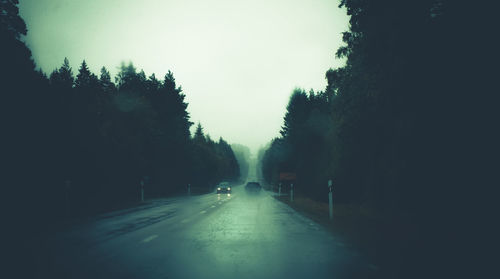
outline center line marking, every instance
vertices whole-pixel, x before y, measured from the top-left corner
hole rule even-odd
[[[189,219],[185,219],[180,222],[182,223],[186,223],[190,221]]]
[[[206,211],[204,210],[199,213],[202,214],[206,213]]]
[[[142,242],[146,243],[158,237],[158,235],[153,235],[148,237],[143,240],[142,241]]]
[[[214,208],[217,206],[213,205],[210,207]]]

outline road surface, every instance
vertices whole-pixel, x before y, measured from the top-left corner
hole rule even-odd
[[[262,191],[260,195],[248,195],[242,186],[236,186],[231,196],[212,194],[174,199],[158,200],[146,206],[107,214],[55,235],[45,243],[42,251],[50,251],[43,255],[36,269],[41,278],[240,278],[370,278],[376,271],[373,266],[352,248],[317,224],[272,197],[270,193]]]

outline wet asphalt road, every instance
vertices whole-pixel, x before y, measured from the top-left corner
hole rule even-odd
[[[45,243],[47,253],[40,261],[37,272],[41,278],[231,278],[371,278],[376,270],[354,249],[312,221],[276,200],[267,192],[263,191],[257,195],[251,195],[245,192],[243,186],[236,186],[231,196],[214,194],[174,199],[158,200],[142,208],[113,212],[54,236]]]

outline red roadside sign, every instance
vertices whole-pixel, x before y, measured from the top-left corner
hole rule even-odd
[[[285,181],[296,180],[296,175],[295,173],[287,172],[281,172],[280,175],[280,179],[281,181]]]

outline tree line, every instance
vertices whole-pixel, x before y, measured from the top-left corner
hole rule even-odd
[[[374,213],[381,218],[367,223],[367,228],[378,228],[383,240],[377,251],[378,256],[392,250],[392,258],[387,267],[393,274],[390,278],[420,278],[429,273],[449,276],[460,256],[451,252],[462,243],[462,237],[475,230],[474,220],[484,220],[488,210],[477,212],[475,201],[485,202],[472,197],[484,196],[483,188],[492,186],[491,166],[496,165],[491,152],[496,144],[491,133],[496,118],[492,114],[497,104],[489,94],[494,91],[486,62],[493,51],[489,48],[487,26],[486,6],[459,1],[437,0],[408,1],[392,0],[371,1],[341,0],[340,4],[350,17],[348,30],[342,34],[344,44],[336,52],[336,56],[345,60],[345,66],[326,71],[326,88],[319,92],[306,92],[301,89],[294,90],[289,101],[280,135],[259,152],[261,175],[269,184],[278,185],[280,172],[295,172],[297,176],[294,190],[303,196],[327,202],[327,179],[333,179],[334,212],[337,205],[344,204]],[[473,223],[464,224],[467,219]],[[377,241],[374,235],[371,241]]]
[[[49,91],[53,91],[63,111],[57,113],[66,117],[57,117],[60,121],[59,126],[67,128],[59,130],[61,158],[56,159],[61,162],[72,162],[64,165],[62,171],[72,183],[72,187],[84,192],[72,193],[81,200],[95,204],[95,200],[81,197],[96,195],[95,190],[104,204],[112,200],[136,199],[139,181],[143,180],[149,197],[185,193],[188,185],[204,192],[210,191],[215,184],[222,180],[237,180],[239,176],[239,167],[234,154],[228,143],[222,138],[215,142],[205,134],[200,123],[191,139],[189,130],[191,125],[184,94],[181,87],[177,86],[173,73],[169,71],[161,81],[153,74],[147,78],[143,70],[137,71],[133,64],[122,64],[116,78],[116,84],[111,81],[109,71],[103,66],[99,77],[90,72],[85,61],[83,61],[74,80],[67,58],[60,68],[52,72],[49,78]]]
[[[388,217],[403,218],[419,223],[442,214],[453,215],[441,203],[454,201],[472,170],[468,148],[474,135],[464,131],[481,123],[470,121],[479,115],[479,110],[470,104],[474,98],[467,98],[468,82],[475,76],[456,63],[463,60],[467,43],[459,43],[462,34],[460,29],[464,24],[459,15],[468,8],[452,1],[399,1],[395,0],[375,1],[340,0],[340,7],[345,8],[350,18],[349,30],[342,34],[344,44],[336,51],[336,56],[347,61],[343,67],[328,70],[325,75],[327,87],[319,92],[295,89],[291,95],[280,134],[259,154],[262,177],[269,183],[278,185],[280,172],[295,172],[297,176],[295,191],[317,200],[327,201],[327,181],[332,178],[335,202],[369,206]]]
[[[188,184],[199,192],[209,192],[220,180],[237,181],[240,177],[240,169],[234,153],[229,144],[222,138],[216,141],[212,140],[199,123],[193,137],[190,132],[191,122],[182,88],[176,82],[173,73],[169,71],[163,78],[158,78],[153,74],[147,77],[143,71],[138,71],[132,63],[121,65],[113,83],[109,70],[103,67],[98,75],[90,71],[85,60],[76,71],[72,69],[68,60],[48,75],[37,69],[29,51],[21,37],[27,33],[26,25],[18,13],[17,1],[2,1],[1,26],[2,49],[1,58],[2,97],[8,123],[5,129],[9,175],[10,187],[16,192],[15,199],[25,200],[29,209],[37,208],[38,214],[48,221],[67,215],[84,215],[124,205],[139,200],[140,182],[144,182],[146,198],[187,193]]]

